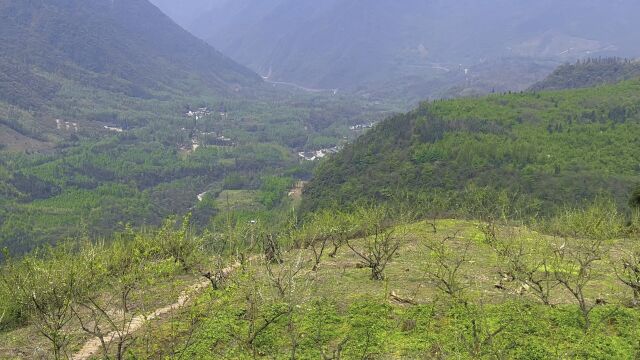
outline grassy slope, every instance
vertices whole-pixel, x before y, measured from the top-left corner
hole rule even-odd
[[[508,291],[497,290],[494,286],[500,279],[498,272],[500,265],[493,251],[482,242],[483,236],[478,229],[478,223],[453,220],[437,221],[438,233],[433,235],[430,226],[420,223],[408,226],[406,241],[386,271],[387,281],[371,281],[368,270],[356,267],[359,260],[347,248],[342,249],[336,258],[325,258],[318,273],[304,272],[296,278],[294,301],[297,307],[295,318],[299,344],[298,357],[311,359],[321,357],[314,339],[319,335],[326,350],[337,347],[342,340],[347,339],[342,353],[345,359],[361,358],[366,352],[371,359],[424,358],[470,358],[469,339],[471,317],[459,308],[448,308],[446,296],[435,289],[434,284],[426,280],[424,272],[428,265],[425,242],[451,235],[456,235],[456,241],[451,244],[451,250],[458,251],[466,243],[471,243],[469,262],[464,264],[460,274],[469,282],[468,297],[483,306],[480,311],[485,333],[490,333],[507,324],[504,330],[476,356],[486,359],[501,353],[504,358],[569,358],[586,356],[630,358],[639,354],[640,348],[630,340],[639,334],[633,327],[640,322],[640,312],[619,307],[611,318],[607,317],[614,307],[596,308],[593,317],[600,322],[587,336],[582,333],[571,297],[567,292],[557,289],[554,293],[556,307],[550,308],[538,305],[532,297],[516,295],[515,284],[507,284]],[[252,275],[237,278],[227,291],[205,295],[203,302],[216,301],[212,309],[205,308],[203,323],[184,354],[192,357],[216,359],[220,358],[237,359],[252,358],[240,342],[248,329],[245,315],[247,289],[251,287],[244,281],[256,282],[267,304],[277,297],[267,282],[264,266],[257,262],[251,268]],[[290,332],[286,319],[281,319],[257,339],[258,353],[268,358],[287,358]],[[588,291],[588,297],[602,297],[613,303],[629,296],[617,283],[603,260],[597,267],[601,273]],[[537,241],[540,235],[529,230],[505,228],[506,234]],[[159,342],[164,341],[172,323],[153,327]],[[391,297],[391,293],[418,303],[410,305],[399,302]],[[300,254],[292,253],[287,261],[295,261]],[[623,241],[615,241],[613,253],[618,246],[625,246]]]
[[[560,289],[553,291],[555,308],[540,306],[532,296],[516,294],[517,284],[506,284],[508,290],[504,291],[493,287],[500,279],[500,264],[492,250],[484,242],[476,222],[440,219],[437,223],[438,232],[434,234],[428,224],[418,223],[396,229],[408,231],[404,243],[386,271],[387,281],[371,281],[368,270],[356,267],[359,261],[347,247],[340,250],[335,258],[325,257],[317,274],[304,269],[295,279],[296,328],[299,344],[298,357],[302,359],[320,358],[315,336],[320,336],[327,352],[348,337],[343,350],[344,359],[361,358],[364,352],[375,359],[442,357],[471,358],[469,337],[471,316],[460,308],[449,308],[446,296],[439,292],[424,276],[428,264],[426,242],[449,236],[457,237],[450,249],[456,252],[469,242],[471,259],[463,265],[461,275],[469,283],[468,298],[483,306],[475,309],[481,314],[484,336],[506,324],[506,329],[494,338],[493,343],[484,345],[480,358],[491,358],[491,354],[501,354],[505,358],[580,358],[584,356],[630,358],[639,354],[640,348],[631,340],[636,336],[640,315],[637,311],[615,306],[599,307],[593,312],[597,325],[586,335],[582,332],[575,307],[568,293]],[[183,356],[206,359],[250,359],[250,352],[241,344],[248,331],[246,293],[255,285],[260,292],[264,315],[280,306],[274,288],[269,285],[264,266],[260,260],[253,260],[245,271],[239,271],[232,278],[226,290],[206,293],[197,302],[161,320],[152,322],[139,336],[145,339],[135,343],[132,352],[138,357]],[[290,331],[285,319],[280,319],[256,339],[259,358],[287,358]],[[629,294],[619,285],[604,259],[597,266],[599,275],[589,288],[587,296],[603,298],[614,304],[628,299]],[[503,235],[538,241],[542,235],[523,228],[502,228]],[[286,266],[300,257],[307,258],[312,254],[294,252],[287,255]],[[392,293],[417,303],[412,305],[399,302],[392,297]],[[626,242],[618,240],[611,243],[613,253]],[[23,337],[29,333],[19,329],[18,336]],[[361,240],[354,240],[353,245],[358,246]]]
[[[583,333],[576,307],[569,293],[557,287],[552,293],[554,307],[541,306],[532,295],[516,293],[519,284],[505,282],[506,291],[493,286],[499,282],[501,265],[492,249],[486,244],[478,222],[454,220],[438,220],[436,233],[424,222],[397,227],[395,232],[405,234],[402,246],[387,268],[385,281],[371,281],[368,269],[358,268],[359,259],[345,246],[332,258],[325,256],[317,273],[310,272],[308,266],[294,278],[294,291],[290,300],[295,307],[294,320],[299,347],[297,356],[302,359],[320,358],[318,341],[328,353],[344,340],[343,359],[361,358],[365,354],[374,359],[421,358],[492,358],[498,354],[503,358],[535,359],[556,358],[633,358],[640,354],[637,340],[640,312],[615,304],[626,303],[631,295],[617,281],[605,258],[597,263],[595,280],[587,286],[587,295],[590,299],[601,298],[613,305],[596,307],[592,316],[594,324],[590,332]],[[206,292],[185,307],[151,322],[135,335],[130,354],[139,358],[156,358],[171,356],[205,359],[250,359],[250,352],[243,344],[249,331],[247,295],[254,291],[259,293],[259,318],[283,306],[283,300],[277,296],[261,260],[255,259],[232,275],[225,290]],[[426,243],[454,235],[448,249],[459,252],[468,243],[470,259],[462,265],[460,276],[468,284],[467,297],[474,306],[470,310],[455,306],[426,278],[425,271],[429,265]],[[156,265],[159,275],[133,303],[147,312],[175,301],[181,291],[197,279],[181,274],[172,262],[161,262]],[[0,356],[22,358],[47,355],[41,351],[48,345],[30,326],[0,334]],[[285,318],[280,318],[256,338],[257,358],[287,358],[291,331]],[[522,239],[532,246],[545,238],[557,246],[559,240],[524,228],[501,227],[498,233],[509,239]],[[478,322],[483,338],[504,326],[503,330],[473,356],[473,341],[469,336],[473,319]],[[300,259],[311,259],[309,251],[287,253],[284,265],[275,268],[276,273]],[[70,350],[78,350],[87,337],[77,331],[77,323],[68,325],[72,334]],[[619,250],[628,246],[627,240],[613,240],[608,243],[613,260]],[[399,302],[393,295],[416,302],[412,304]],[[360,246],[363,240],[352,240],[353,246]]]
[[[144,293],[140,295],[136,294],[132,302],[135,310],[142,309],[141,313],[151,313],[156,309],[173,304],[178,298],[183,290],[197,282],[194,276],[181,275],[176,277],[170,270],[167,274],[158,276],[153,283],[148,284],[144,289]],[[44,359],[50,358],[49,345],[46,339],[40,335],[34,326],[28,326],[1,333],[0,338],[3,344],[0,348],[0,359],[31,359],[35,358]],[[81,349],[84,343],[91,339],[88,335],[78,330],[80,325],[74,318],[67,328],[75,330],[69,331],[70,337],[69,352],[75,352]],[[163,264],[169,269],[172,264]]]

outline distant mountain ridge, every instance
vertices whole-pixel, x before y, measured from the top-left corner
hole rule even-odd
[[[640,60],[636,60],[616,58],[602,58],[600,59],[587,59],[579,61],[573,64],[566,64],[559,67],[544,80],[531,87],[532,91],[551,90],[557,90],[588,87],[598,85],[609,84],[631,79],[640,78]]]
[[[153,91],[189,91],[190,82],[222,92],[260,82],[256,74],[231,60],[181,28],[146,0],[5,0],[0,5],[0,79],[0,99],[20,106],[33,106],[53,99],[57,90],[68,80],[82,85],[142,98],[149,97]]]
[[[635,14],[640,13],[640,2],[629,0],[570,0],[564,1],[542,0],[538,1],[520,0],[396,0],[216,0],[203,7],[200,0],[194,0],[171,4],[164,0],[153,0],[169,13],[184,17],[187,9],[202,9],[182,18],[187,28],[236,60],[273,80],[287,81],[310,87],[354,90],[385,86],[391,82],[414,81],[417,76],[421,82],[467,72],[473,74],[475,65],[500,58],[510,57],[538,59],[553,59],[563,62],[589,56],[640,56],[640,30],[636,25]]]

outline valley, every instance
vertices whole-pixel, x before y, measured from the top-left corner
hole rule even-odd
[[[336,88],[361,94],[380,93],[380,97],[404,100],[413,107],[419,100],[440,98],[449,88],[458,93],[488,94],[494,91],[523,90],[543,79],[559,65],[585,57],[637,56],[638,47],[634,40],[637,34],[631,14],[638,11],[638,4],[629,0],[617,1],[614,5],[603,0],[557,2],[548,0],[534,2],[493,0],[481,3],[469,0],[451,1],[427,1],[403,0],[392,3],[376,0],[365,6],[359,1],[266,0],[212,1],[205,7],[195,1],[182,5],[156,0],[156,4],[169,15],[179,19],[181,25],[240,63],[259,73],[269,75],[270,80],[297,84],[309,88],[327,89]],[[478,81],[470,87],[463,72],[464,68],[473,70]],[[599,27],[603,19],[615,19]],[[505,77],[506,72],[514,72],[513,76]],[[512,63],[505,72],[505,63]]]
[[[5,0],[0,7],[0,359],[301,359],[341,360],[440,359],[640,359],[640,66],[635,1],[413,0],[184,0]]]

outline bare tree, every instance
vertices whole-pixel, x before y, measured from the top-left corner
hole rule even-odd
[[[362,248],[359,250],[352,240],[346,240],[347,246],[362,260],[363,266],[371,270],[371,280],[384,280],[384,272],[386,267],[398,250],[401,244],[401,237],[396,235],[394,230],[383,230],[378,227],[376,227],[372,236],[365,236],[362,240]]]
[[[334,258],[342,246],[346,243],[347,239],[352,238],[357,236],[355,215],[337,211],[332,213],[326,213],[330,216],[331,225],[330,229],[327,233],[333,247],[332,251],[329,253],[329,257]]]
[[[424,202],[419,205],[425,213],[425,223],[431,227],[434,234],[438,232],[437,224],[437,220],[442,216],[442,212],[446,207],[443,198],[436,193],[433,197]]]
[[[426,269],[426,273],[430,281],[432,281],[439,290],[457,301],[463,301],[465,289],[470,286],[464,277],[462,272],[464,265],[468,264],[470,259],[469,252],[471,242],[465,241],[460,249],[453,249],[451,244],[456,240],[458,233],[451,235],[438,240],[428,241],[426,246],[430,262]]]
[[[206,321],[214,309],[219,304],[211,298],[207,298],[200,301],[190,301],[181,312],[178,316],[174,316],[170,321],[170,334],[169,339],[163,337],[165,333],[151,330],[147,333],[147,337],[156,337],[156,339],[147,339],[157,343],[162,342],[166,348],[169,348],[168,354],[169,358],[176,360],[185,359],[191,359],[190,355],[188,351],[193,344],[197,342],[197,332]],[[140,358],[151,358],[158,355],[148,348],[146,354],[135,355]]]
[[[286,298],[294,288],[297,278],[304,269],[305,261],[300,252],[294,261],[283,261],[275,265],[272,261],[265,260],[265,266],[270,283],[277,291],[279,298]]]
[[[110,308],[116,303],[121,300],[110,297],[102,300],[97,297],[88,297],[79,302],[73,310],[75,315],[79,321],[82,330],[89,335],[99,339],[104,359],[110,359],[109,355],[112,350],[112,345],[115,345],[115,358],[119,360],[124,358],[124,354],[128,344],[131,340],[131,328],[134,317],[130,312],[123,312]]]
[[[210,283],[213,291],[219,290],[223,288],[228,277],[228,274],[226,270],[225,263],[220,255],[217,255],[212,262],[213,264],[212,268],[205,268],[201,266],[199,272],[202,277],[206,278]]]
[[[470,325],[468,330],[467,347],[472,358],[482,358],[490,347],[496,338],[508,328],[509,324],[504,321],[497,324],[492,324],[486,317],[483,304],[477,305],[473,305],[465,301],[461,305],[470,318]]]
[[[596,201],[594,204],[584,209],[572,209],[566,211],[555,218],[553,224],[554,231],[559,235],[562,243],[555,251],[553,268],[555,277],[560,284],[571,294],[578,304],[583,321],[584,330],[588,331],[591,325],[590,315],[594,308],[601,302],[588,296],[587,289],[592,281],[599,275],[596,265],[602,260],[609,251],[607,241],[621,235],[624,226],[613,202]]]
[[[472,358],[480,358],[495,339],[500,334],[507,329],[508,323],[491,324],[486,318],[483,305],[476,305],[469,301],[466,291],[471,285],[465,274],[465,267],[469,264],[471,259],[470,255],[471,241],[466,240],[458,241],[458,231],[452,235],[446,236],[439,240],[428,240],[426,247],[428,252],[429,262],[426,271],[428,279],[435,284],[438,290],[447,295],[451,301],[448,305],[462,310],[469,317],[469,322],[462,337]]]
[[[585,239],[578,240],[574,239],[564,239],[564,242],[556,252],[556,260],[554,266],[554,275],[557,280],[574,298],[577,302],[584,322],[583,325],[586,332],[591,326],[590,315],[592,311],[599,303],[594,299],[590,299],[586,292],[588,285],[594,280],[598,273],[595,266],[598,261],[602,260],[605,253],[603,239],[593,239],[589,240]]]
[[[191,227],[191,214],[186,214],[179,229],[175,229],[177,220],[173,218],[168,219],[157,233],[156,238],[162,251],[166,257],[171,258],[177,263],[179,263],[184,271],[190,271],[201,262],[200,256],[203,252],[201,239],[194,234]]]
[[[334,304],[330,300],[325,297],[313,299],[308,320],[312,322],[312,328],[311,339],[321,356],[323,360],[340,360],[344,348],[350,339],[350,335],[343,336],[339,339],[334,338],[335,335],[332,330],[333,320],[337,314]]]
[[[551,305],[551,291],[559,285],[554,273],[552,265],[553,259],[553,253],[550,248],[549,242],[546,237],[540,237],[533,240],[525,240],[523,236],[512,231],[504,238],[499,235],[495,223],[491,222],[482,228],[485,238],[485,242],[491,246],[499,257],[503,266],[501,282],[495,286],[499,288],[504,287],[503,280],[520,282],[519,294],[529,291],[545,305]]]
[[[299,332],[297,328],[296,315],[300,304],[303,303],[306,296],[305,290],[310,288],[312,280],[309,276],[309,272],[304,271],[309,261],[304,256],[303,251],[298,251],[296,255],[292,254],[290,258],[283,258],[281,263],[277,264],[265,260],[264,265],[266,269],[267,276],[270,287],[276,290],[276,303],[282,304],[282,311],[286,312],[281,316],[286,316],[287,330],[290,340],[290,359],[296,359],[299,345]]]
[[[92,256],[88,250],[84,251],[86,271],[91,289],[76,300],[73,312],[84,332],[99,339],[104,358],[109,358],[109,354],[113,352],[117,360],[123,359],[127,349],[133,340],[133,324],[141,310],[134,306],[133,299],[135,294],[142,293],[141,288],[147,276],[147,263],[154,260],[137,255],[133,244],[123,241],[117,241],[112,245],[107,253],[103,254],[106,258],[99,259],[100,255]],[[103,272],[95,271],[103,268]],[[101,250],[94,248],[97,253]],[[103,261],[104,265],[97,263]]]
[[[335,244],[337,243],[335,239],[339,239],[341,235],[339,226],[334,221],[333,213],[325,211],[314,215],[311,220],[304,224],[300,230],[295,236],[302,238],[301,243],[305,249],[310,249],[313,255],[313,264],[312,271],[317,271],[324,255],[331,242]]]
[[[328,244],[330,236],[321,236],[320,238],[310,243],[309,247],[312,250],[314,263],[313,264],[312,271],[317,272],[322,259],[323,255]]]
[[[84,277],[80,268],[74,260],[68,247],[64,245],[54,249],[49,249],[42,254],[30,255],[19,261],[10,260],[3,272],[2,277],[8,288],[12,290],[15,299],[27,313],[30,319],[40,334],[44,336],[52,345],[52,354],[55,359],[59,359],[68,357],[66,349],[69,341],[69,332],[65,330],[73,317],[72,305],[77,295],[85,290]]]
[[[633,296],[632,305],[635,307],[640,306],[640,248],[636,247],[635,249],[623,252],[619,259],[613,260],[613,267],[617,277],[621,282],[632,290]]]
[[[268,299],[265,295],[259,278],[256,277],[255,270],[249,270],[249,277],[246,286],[246,293],[245,297],[246,301],[245,318],[248,323],[248,329],[244,342],[251,351],[254,358],[257,358],[258,353],[258,349],[255,344],[256,339],[265,331],[276,323],[290,311],[285,304],[280,303],[276,304],[269,304]]]
[[[274,263],[278,263],[276,264],[282,263],[282,253],[277,238],[272,233],[267,233],[262,236],[263,242],[263,247],[264,257],[267,262]]]
[[[230,253],[244,269],[249,258],[249,254],[253,252],[258,245],[262,233],[261,224],[255,220],[248,222],[244,222],[232,219],[231,214],[228,214],[226,223],[224,229],[218,236],[215,242],[222,244],[217,253],[222,254]]]

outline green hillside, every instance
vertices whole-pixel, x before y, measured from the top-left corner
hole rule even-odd
[[[640,78],[640,61],[615,58],[606,58],[602,59],[587,59],[579,61],[574,64],[566,64],[559,67],[543,81],[539,82],[530,88],[534,91],[549,90],[558,90],[576,88],[581,88],[599,85],[616,83],[621,81]]]
[[[1,142],[13,149],[39,149],[38,143],[51,143],[63,138],[64,134],[56,129],[54,119],[60,119],[80,124],[81,134],[87,135],[86,128],[119,121],[135,112],[137,117],[154,110],[158,101],[193,96],[228,97],[245,88],[257,86],[262,81],[256,74],[229,59],[181,28],[146,0],[20,1],[10,0],[0,3],[0,126],[5,133],[0,138]]]
[[[0,7],[2,46],[0,54],[4,68],[3,76],[11,76],[14,81],[13,85],[36,89],[37,81],[41,81],[45,84],[56,83],[47,73],[97,88],[122,92],[133,97],[148,97],[151,90],[188,90],[195,78],[202,84],[227,90],[236,85],[256,84],[259,80],[257,75],[227,58],[180,27],[146,0],[116,1],[105,0],[71,1],[11,1],[4,1]],[[54,92],[41,94],[44,99],[54,97]],[[47,90],[45,86],[39,86],[41,92]],[[11,94],[18,98],[20,91]],[[12,95],[2,91],[3,96]]]
[[[518,211],[549,214],[564,206],[590,200],[600,194],[613,195],[621,206],[626,206],[633,186],[640,182],[638,159],[640,155],[638,145],[640,130],[640,81],[628,81],[619,84],[569,91],[533,92],[425,103],[413,112],[388,119],[320,166],[305,192],[304,209],[311,210],[327,207],[345,207],[360,202],[389,202],[413,204],[426,212],[433,211],[472,216],[477,214],[461,214],[461,204],[472,202],[483,212],[495,212],[499,202],[518,203]]]
[[[544,226],[526,227],[517,224],[448,220],[414,222],[411,217],[395,221],[388,217],[391,213],[382,208],[360,208],[355,213],[330,212],[318,214],[303,226],[276,226],[273,218],[267,223],[230,222],[218,232],[198,236],[191,232],[187,217],[183,223],[168,222],[158,230],[138,232],[127,230],[113,238],[109,245],[85,243],[78,248],[67,244],[8,262],[2,269],[0,288],[0,358],[27,358],[23,354],[46,358],[63,358],[66,353],[77,359],[118,358],[275,359],[498,359],[633,359],[639,357],[640,315],[636,307],[640,298],[637,271],[640,259],[637,218],[625,218],[604,201],[584,209],[568,210]]]

